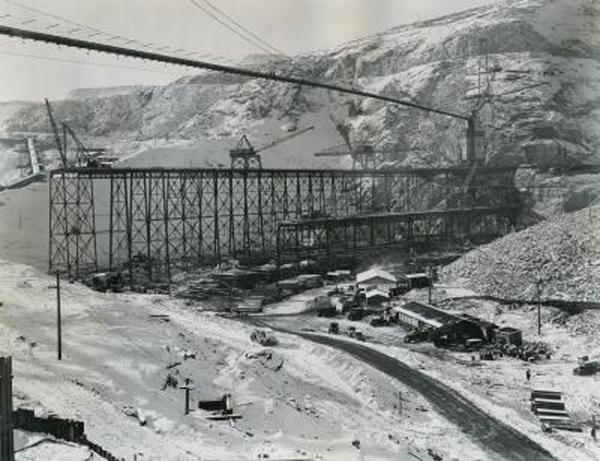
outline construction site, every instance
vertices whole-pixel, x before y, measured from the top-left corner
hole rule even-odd
[[[76,7],[7,0],[0,8],[0,40],[16,48],[0,53],[0,59],[52,62],[48,66],[96,66],[96,71],[59,98],[39,82],[47,94],[28,102],[17,91],[0,109],[0,460],[274,460],[600,460],[596,431],[600,420],[600,158],[595,147],[600,140],[598,7],[593,1],[507,0],[438,8],[427,20],[381,23],[368,36],[347,36],[335,47],[280,51],[232,18],[246,10],[194,0],[164,10],[184,22],[194,13],[213,27],[225,27],[262,53],[230,59],[192,49],[184,40],[165,46],[140,25],[145,38],[77,18]],[[120,87],[118,72],[131,73],[131,83]],[[41,94],[34,83],[23,83],[32,94]],[[110,77],[98,84],[103,66]],[[16,92],[18,78],[5,83]]]

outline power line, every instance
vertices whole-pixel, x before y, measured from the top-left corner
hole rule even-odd
[[[124,69],[166,74],[175,76],[179,76],[181,75],[173,72],[149,69],[146,69],[139,67],[119,65],[118,64],[98,63],[88,62],[84,61],[50,57],[31,54],[0,50],[0,55],[31,58],[35,59],[62,62],[67,63],[80,64],[101,67],[117,68]]]
[[[237,35],[245,41],[255,47],[260,49],[265,52],[269,54],[274,54],[273,50],[268,48],[255,40],[243,34],[233,27],[219,18],[218,16],[194,0],[189,0],[190,3],[199,9],[232,32]],[[277,50],[274,51],[277,52]]]
[[[229,15],[217,7],[208,0],[200,0],[202,1],[220,14],[228,19],[229,21],[264,45],[268,48],[279,54],[285,55],[287,54],[271,45],[270,43],[264,40],[259,36],[244,26],[234,19]]]
[[[15,5],[23,9],[64,22],[72,25],[81,27],[103,35],[110,35],[101,30],[88,25],[83,24],[55,14],[30,6],[14,0],[4,0],[6,3]],[[53,27],[58,25],[52,25]]]
[[[101,35],[107,37],[108,41],[120,40],[127,44],[138,43],[141,47],[149,49],[151,46],[160,51],[166,50],[170,46],[161,46],[154,43],[141,41],[134,38],[113,34],[92,26],[78,22],[73,20],[20,2],[15,0],[4,0],[4,2],[10,5],[14,5],[20,8],[73,26],[77,26],[77,29],[71,29],[68,34],[79,32],[81,28],[86,29],[91,33],[87,35],[88,39]],[[52,23],[45,26],[46,30],[50,30],[60,26],[60,23]],[[204,55],[198,52],[193,51],[185,53],[185,56],[191,56],[195,55],[200,57],[209,55]],[[209,56],[213,59],[222,60],[226,62],[232,62],[229,59],[215,56]],[[0,17],[9,17],[16,18],[13,14],[5,14]]]

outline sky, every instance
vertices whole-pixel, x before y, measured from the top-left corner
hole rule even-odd
[[[379,32],[394,26],[431,18],[495,2],[493,0],[207,0],[162,0],[0,0],[0,24],[136,48],[141,42],[151,49],[170,46],[164,53],[181,49],[175,54],[194,52],[205,54],[203,60],[231,64],[249,54],[264,53],[259,47],[248,43],[207,14],[201,7],[227,22],[210,5],[215,6],[273,47],[289,55],[329,49],[345,41]],[[161,85],[194,72],[190,69],[109,56],[0,36],[0,101],[55,99],[64,98],[71,89],[128,85]]]

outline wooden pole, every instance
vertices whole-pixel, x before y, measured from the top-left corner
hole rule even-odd
[[[432,293],[433,277],[431,265],[428,269],[428,279],[429,277],[428,284],[428,304],[431,305],[432,303]]]

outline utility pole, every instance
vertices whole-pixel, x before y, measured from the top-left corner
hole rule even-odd
[[[12,357],[0,357],[0,460],[5,461],[14,461],[14,446],[13,423],[12,415],[13,411],[12,400]]]
[[[57,357],[60,362],[62,359],[62,329],[61,306],[61,299],[60,276],[59,271],[56,271],[56,285],[47,287],[50,289],[56,289],[56,295],[57,317]]]
[[[432,268],[433,267],[429,266],[428,271],[428,304],[431,305],[432,303],[432,295],[433,277],[433,273]]]
[[[60,277],[58,271],[56,274],[56,286],[57,294],[56,298],[57,304],[57,334],[58,356],[58,361],[62,360],[62,330],[61,307],[61,300]]]

